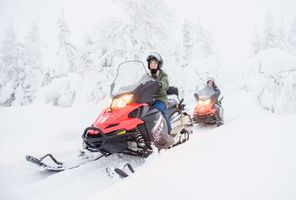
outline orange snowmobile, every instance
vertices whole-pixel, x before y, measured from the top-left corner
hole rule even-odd
[[[224,123],[223,120],[223,109],[221,101],[222,101],[223,97],[219,100],[217,94],[213,88],[207,85],[207,86],[196,94],[194,94],[195,98],[197,101],[197,103],[195,107],[193,115],[193,119],[195,123],[200,123],[210,125],[217,124],[215,125],[220,126]]]

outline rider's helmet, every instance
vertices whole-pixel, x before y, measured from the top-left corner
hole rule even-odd
[[[209,81],[212,81],[214,85],[215,81],[215,79],[211,77],[208,77],[206,82],[208,85]]]
[[[148,64],[148,69],[149,67],[150,62],[153,58],[154,59],[158,61],[158,65],[159,69],[162,69],[163,61],[163,60],[159,53],[155,52],[153,52],[149,54],[146,60],[147,60]]]

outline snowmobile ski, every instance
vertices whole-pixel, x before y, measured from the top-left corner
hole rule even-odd
[[[39,159],[30,155],[27,155],[26,158],[27,161],[36,165],[48,171],[54,172],[58,172],[70,169],[73,169],[78,167],[89,162],[97,160],[105,156],[101,154],[91,155],[86,155],[85,152],[79,152],[81,153],[78,159],[74,162],[67,164],[64,163],[57,160],[56,159],[52,154],[47,154]],[[44,162],[43,160],[48,157],[52,160],[54,164],[49,164]]]
[[[183,129],[179,135],[175,136],[177,140],[177,142],[176,142],[171,146],[168,148],[170,149],[184,143],[189,140],[189,135],[192,134],[192,131],[189,131],[185,129]]]
[[[117,176],[118,174],[120,178],[127,178],[129,175],[124,169],[127,167],[131,173],[134,173],[135,171],[131,164],[129,163],[125,163],[122,167],[118,168],[114,168],[108,167],[106,169],[106,173],[111,177],[113,177],[115,174],[116,172]]]

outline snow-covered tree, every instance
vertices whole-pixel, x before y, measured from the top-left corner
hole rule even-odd
[[[33,102],[35,98],[35,94],[41,85],[43,74],[40,47],[41,49],[41,44],[39,35],[38,20],[33,22],[31,32],[25,39],[22,43],[18,42],[12,27],[11,25],[7,33],[7,36],[3,44],[1,63],[2,73],[3,74],[1,82],[1,104],[6,105],[24,105],[29,104]]]
[[[6,32],[6,36],[2,43],[1,56],[1,60],[4,65],[11,66],[15,66],[17,63],[18,48],[19,46],[15,32],[13,28],[12,24],[10,24],[8,29]]]
[[[100,101],[109,95],[109,91],[112,77],[114,70],[111,66],[113,65],[112,60],[111,54],[107,54],[107,49],[100,45],[101,43],[95,40],[97,39],[89,36],[85,39],[85,43],[82,47],[79,53],[79,73],[83,76],[84,82],[86,87],[84,91],[84,97],[89,101],[99,102]]]
[[[18,88],[16,94],[16,101],[13,103],[20,105],[24,105],[29,104],[33,102],[35,98],[35,94],[41,86],[43,78],[44,72],[42,64],[41,44],[40,35],[38,24],[39,20],[33,21],[31,31],[23,43],[20,53],[20,60],[18,64],[20,69],[18,81]]]
[[[58,65],[57,74],[61,75],[65,75],[69,72],[74,72],[77,70],[75,64],[76,52],[76,48],[72,42],[71,43],[70,37],[71,33],[69,29],[64,16],[64,12],[62,11],[58,19],[57,25],[58,31],[58,44],[59,44],[57,56],[58,56]]]
[[[202,59],[205,59],[213,55],[214,54],[213,43],[210,32],[206,30],[205,29],[200,23],[197,23],[196,28],[196,40],[195,38],[197,45],[197,51],[199,51]]]
[[[289,71],[284,71],[272,76],[268,76],[268,81],[266,85],[262,90],[258,98],[259,102],[265,109],[269,110],[274,113],[295,113],[296,111],[296,70],[291,70]]]
[[[288,48],[287,40],[287,36],[284,22],[282,19],[280,23],[275,29],[275,47],[279,49],[282,49],[283,50]]]
[[[194,28],[192,24],[186,20],[185,20],[183,24],[182,31],[183,40],[182,42],[183,50],[183,54],[182,59],[184,62],[185,63],[181,65],[184,67],[188,65],[190,61],[193,56],[196,56],[197,52],[194,52],[195,33],[195,32]]]
[[[267,49],[275,48],[287,51],[290,51],[289,40],[283,18],[276,26],[275,20],[270,13],[266,16],[265,20],[265,24],[262,33],[256,28],[255,27],[254,33],[251,39],[251,52],[253,55]]]
[[[142,0],[124,0],[122,1],[116,1],[121,5],[124,10],[124,16],[119,19],[113,19],[101,24],[94,35],[88,37],[85,43],[79,53],[79,67],[84,69],[83,75],[86,83],[89,85],[87,94],[86,95],[89,100],[96,101],[109,96],[110,86],[117,64],[125,60],[136,59],[143,60],[149,52],[154,51],[160,52],[165,60],[165,65],[168,65],[170,56],[175,49],[170,47],[175,44],[171,38],[171,25],[173,21],[170,12],[162,1]]]
[[[166,4],[162,0],[157,1],[151,0],[128,0],[134,4],[130,7],[126,7],[126,10],[130,13],[128,19],[130,22],[130,28],[134,28],[133,33],[132,31],[131,39],[136,46],[142,48],[148,48],[152,49],[155,48],[159,49],[160,48],[168,50],[170,46],[171,32],[169,31],[173,31],[172,26],[173,22],[172,21],[172,17],[171,13],[168,9]]]
[[[269,12],[265,19],[265,27],[263,31],[263,36],[262,49],[275,48],[276,46],[276,37],[274,25],[274,19],[273,17]]]
[[[1,77],[0,75],[0,103],[1,105],[10,106],[15,99],[15,91],[17,87],[18,74],[20,72],[19,65],[19,54],[21,46],[17,39],[15,32],[12,25],[11,23],[6,33],[6,37],[2,43],[2,47],[0,51],[1,55],[0,68]]]
[[[182,32],[183,39],[182,43],[183,47],[183,54],[182,58],[184,63],[185,63],[185,66],[193,62],[204,60],[213,55],[214,54],[213,43],[210,32],[205,29],[201,24],[202,23],[196,23],[194,26],[191,22],[185,21],[183,25]]]
[[[262,39],[257,27],[255,27],[252,38],[251,39],[251,50],[252,54],[256,54],[259,53],[262,49]]]
[[[165,57],[170,54],[172,49],[171,47],[173,43],[171,37],[171,30],[173,21],[170,13],[163,1],[143,0],[126,0],[122,1],[118,1],[124,9],[126,17],[122,19],[110,21],[103,26],[101,26],[101,29],[98,35],[101,37],[100,42],[104,47],[105,51],[101,61],[107,64],[107,66],[116,62],[116,57],[120,60],[128,58],[143,58],[148,52],[156,50],[161,53]]]
[[[93,39],[89,36],[87,36],[84,44],[82,50],[78,53],[80,57],[79,58],[79,64],[80,68],[78,69],[80,74],[83,74],[83,72],[84,71],[86,71],[93,67],[94,63],[95,63],[96,55],[97,51],[95,50],[94,43]],[[80,70],[84,70],[82,71]]]
[[[82,76],[79,71],[77,67],[78,51],[70,39],[71,33],[65,19],[63,11],[62,11],[59,17],[57,22],[58,36],[58,44],[57,59],[55,65],[52,69],[47,70],[44,77],[42,90],[44,101],[51,104],[58,106],[67,107],[72,106],[75,101],[81,96],[82,92],[82,85],[83,81]]]
[[[287,41],[288,39],[289,48],[290,52],[294,54],[295,56],[296,54],[296,17],[292,23],[289,33],[288,37]]]

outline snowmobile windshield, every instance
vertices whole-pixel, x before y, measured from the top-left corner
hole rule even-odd
[[[111,86],[111,96],[113,97],[120,94],[134,91],[140,84],[143,84],[150,80],[151,80],[151,78],[148,73],[144,64],[140,61],[139,61],[133,60],[135,61],[127,61],[120,64],[119,65],[117,71],[116,76]]]
[[[204,88],[198,92],[199,99],[204,100],[206,100],[212,98],[215,94],[216,93],[214,89],[211,87],[207,85],[206,84],[205,88]]]

